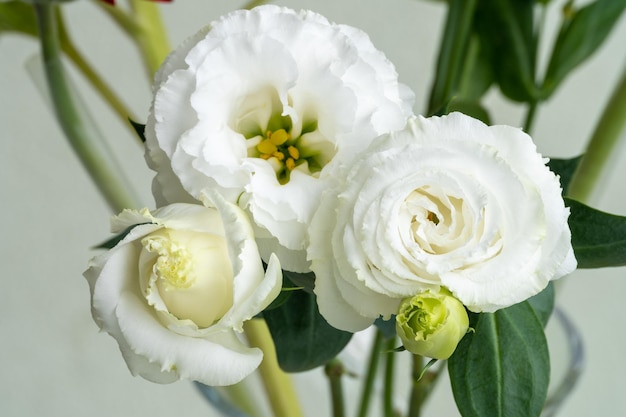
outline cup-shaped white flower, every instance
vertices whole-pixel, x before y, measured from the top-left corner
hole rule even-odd
[[[114,233],[133,227],[124,239],[108,252],[94,258],[85,274],[91,289],[93,318],[100,327],[114,337],[131,372],[154,382],[167,383],[183,378],[200,381],[208,385],[228,385],[238,382],[256,369],[262,358],[262,352],[256,348],[250,348],[238,338],[244,322],[260,312],[279,294],[282,282],[281,269],[276,257],[271,256],[265,273],[249,221],[242,209],[214,194],[206,201],[215,207],[181,203],[165,206],[151,213],[146,209],[140,211],[126,210],[112,220]]]
[[[449,358],[455,350],[459,342],[466,333],[469,327],[469,320],[468,315],[463,304],[443,288],[438,292],[427,290],[402,301],[396,316],[396,331],[406,349],[411,353],[442,360]]]
[[[233,12],[221,18],[188,40],[170,55],[157,75],[154,88],[154,100],[146,128],[146,156],[149,164],[157,173],[152,187],[158,205],[197,199],[205,189],[215,189],[251,213],[260,250],[264,259],[274,252],[278,254],[285,269],[301,272],[308,271],[305,248],[307,227],[325,186],[325,170],[337,155],[352,155],[366,148],[378,134],[401,128],[410,114],[414,94],[398,82],[394,66],[372,44],[364,32],[348,26],[332,24],[319,14],[267,5],[253,9]]]
[[[576,267],[567,220],[570,212],[564,205],[558,179],[548,168],[529,136],[519,129],[507,126],[488,126],[459,112],[443,117],[413,118],[402,131],[382,136],[354,162],[333,172],[338,184],[326,190],[311,224],[309,254],[316,277],[316,293],[321,314],[335,327],[353,331],[366,327],[380,315],[387,317],[396,312],[401,300],[427,289],[447,288],[472,312],[491,312],[520,302],[543,290],[550,281],[571,272]]]

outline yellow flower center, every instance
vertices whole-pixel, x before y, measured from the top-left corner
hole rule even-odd
[[[232,119],[231,128],[245,137],[248,157],[262,159],[268,162],[276,174],[277,181],[281,184],[285,184],[289,182],[291,174],[294,170],[316,177],[320,171],[336,154],[335,144],[326,137],[318,128],[316,108],[308,107],[296,116],[299,122],[295,123],[290,116],[285,114],[284,109],[285,104],[281,101],[277,91],[273,88],[268,86],[250,94],[242,98]],[[288,97],[288,106],[294,105]]]
[[[149,236],[143,239],[142,243],[147,251],[158,254],[154,269],[158,278],[162,280],[167,290],[189,288],[195,280],[193,259],[186,248],[178,243],[163,236]]]
[[[266,160],[274,157],[282,166],[279,171],[291,172],[296,166],[300,157],[300,152],[297,147],[288,142],[291,138],[290,134],[285,131],[285,129],[280,129],[273,132],[269,131],[266,134],[266,138],[259,143],[256,147],[259,153],[259,157]]]
[[[226,241],[222,236],[192,231],[168,229],[164,228],[150,234],[141,240],[143,248],[140,263],[148,268],[140,270],[140,280],[145,297],[149,304],[159,311],[165,310],[180,320],[191,320],[199,327],[209,327],[224,316],[233,304],[233,273]]]

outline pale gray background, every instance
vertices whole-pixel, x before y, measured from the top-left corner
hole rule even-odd
[[[39,50],[34,40],[12,35],[0,38],[0,188],[2,195],[0,214],[0,266],[0,416],[214,416],[187,381],[162,387],[130,376],[112,337],[99,333],[89,314],[88,286],[81,275],[92,252],[88,248],[108,235],[109,211],[69,148],[40,92],[24,69],[24,62]],[[626,292],[626,271],[621,268],[596,271],[578,271],[566,279],[557,300],[583,330],[588,361],[585,374],[560,415],[574,417],[626,415],[624,396],[626,368],[624,299]],[[443,7],[437,2],[410,0],[296,0],[276,2],[290,7],[314,9],[335,21],[363,28],[396,65],[402,81],[410,85],[417,94],[416,113],[422,112],[432,78],[436,48],[442,27]],[[591,62],[579,68],[552,100],[540,108],[534,137],[542,154],[568,158],[581,152],[626,58],[626,23],[623,18],[615,32]],[[70,29],[80,46],[136,112],[144,118],[150,101],[149,88],[133,47],[91,2],[76,2],[66,7]],[[141,148],[78,76],[74,79],[103,130],[111,141],[145,205],[152,207],[149,185],[151,174],[144,165]],[[173,46],[222,13],[242,5],[241,1],[213,0],[178,0],[162,7]],[[596,206],[626,216],[624,151],[614,157],[615,170],[605,184],[605,192],[593,201]],[[495,122],[520,126],[523,111],[492,92],[489,99]],[[452,406],[443,383],[430,409],[442,410],[440,415],[451,415]],[[308,417],[324,417],[327,413],[316,399]],[[553,22],[559,7],[555,8],[548,21]]]

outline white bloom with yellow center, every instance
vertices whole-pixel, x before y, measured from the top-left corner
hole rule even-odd
[[[352,155],[365,148],[379,134],[402,127],[411,111],[413,95],[405,86],[399,84],[394,67],[372,44],[364,32],[350,27],[331,23],[316,13],[267,5],[248,11],[242,10],[228,14],[188,40],[170,55],[156,77],[152,110],[146,128],[147,161],[157,173],[152,186],[158,205],[196,199],[207,189],[215,189],[250,212],[256,225],[257,241],[265,261],[271,252],[277,252],[285,269],[301,272],[308,271],[305,249],[306,229],[325,186],[327,169],[338,155]]]
[[[355,331],[366,327],[380,315],[387,317],[397,313],[401,300],[431,289],[446,288],[470,310],[476,312],[491,312],[525,300],[543,290],[549,282],[574,270],[576,266],[568,223],[569,210],[564,206],[559,180],[545,165],[546,160],[538,154],[531,138],[519,129],[507,126],[488,126],[459,112],[447,116],[411,119],[404,130],[382,136],[353,163],[335,171],[336,184],[325,192],[311,224],[309,254],[316,277],[315,290],[320,311],[330,324],[341,329]]]
[[[181,203],[165,206],[151,213],[146,209],[140,211],[126,210],[112,220],[113,231],[118,233],[132,226],[127,236],[110,251],[93,259],[85,275],[90,285],[92,297],[92,314],[97,324],[115,338],[131,372],[154,382],[167,383],[183,378],[200,381],[208,385],[229,385],[237,382],[254,371],[262,359],[262,351],[247,346],[239,338],[243,323],[262,311],[279,293],[282,282],[281,268],[276,258],[272,255],[265,273],[247,215],[240,209],[214,193],[207,201],[217,208]]]

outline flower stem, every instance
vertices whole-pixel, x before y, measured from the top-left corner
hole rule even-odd
[[[251,346],[260,348],[263,352],[264,356],[259,369],[265,389],[267,395],[274,413],[274,417],[302,417],[303,415],[291,380],[288,375],[280,369],[276,357],[276,353],[274,344],[265,321],[258,319],[252,319],[244,323],[244,328],[246,336]]]
[[[394,350],[396,341],[395,336],[387,340],[386,347],[388,352],[386,354],[386,359],[384,379],[384,388],[383,399],[384,417],[398,417],[393,407],[394,378],[395,364],[395,352]]]
[[[471,27],[477,0],[450,0],[447,18],[437,63],[436,76],[431,92],[428,107],[428,115],[436,114],[447,104],[456,92],[463,69],[463,64],[470,36]]]
[[[590,199],[594,188],[601,179],[607,167],[607,161],[616,148],[626,123],[626,66],[618,84],[604,110],[596,126],[583,157],[574,173],[568,188],[568,197],[585,203]]]
[[[370,354],[366,377],[361,396],[360,406],[358,414],[358,417],[367,417],[369,406],[371,402],[371,396],[373,389],[376,374],[377,374],[378,365],[381,354],[382,342],[383,340],[381,332],[377,330],[372,346]]]
[[[341,379],[344,373],[344,369],[342,364],[338,359],[333,359],[326,364],[325,369],[325,373],[329,380],[332,403],[332,417],[345,417],[343,388]]]
[[[528,107],[525,120],[523,129],[526,133],[530,135],[537,109],[538,105],[538,101],[533,101],[528,103]]]
[[[159,10],[159,6],[151,2],[143,0],[130,0],[131,9],[131,13],[128,13],[119,8],[105,3],[101,1],[96,1],[96,4],[104,10],[113,20],[137,45],[139,49],[147,72],[148,78],[151,81],[154,75],[171,49],[165,28]]]
[[[100,93],[102,97],[109,105],[113,111],[120,119],[131,131],[135,137],[134,130],[127,119],[138,120],[132,112],[122,101],[80,52],[75,45],[65,28],[64,22],[59,12],[58,28],[59,30],[59,38],[61,49],[85,77],[96,91]]]
[[[413,362],[412,369],[412,388],[409,403],[409,408],[408,417],[420,417],[425,402],[429,395],[432,391],[435,383],[438,379],[445,367],[443,364],[433,371],[429,370],[422,375],[425,364],[423,357],[419,355],[413,355],[412,358]],[[422,376],[420,380],[420,375]]]
[[[132,10],[136,27],[132,34],[140,49],[150,82],[161,65],[171,49],[170,45],[160,12],[157,4],[143,0],[130,0]]]
[[[43,59],[44,68],[52,101],[57,119],[72,147],[112,209],[117,213],[125,208],[135,208],[141,205],[133,198],[130,185],[120,173],[121,171],[114,166],[110,157],[107,165],[106,160],[107,153],[97,150],[95,138],[97,129],[89,124],[89,119],[84,108],[78,106],[76,96],[71,89],[67,80],[60,55],[60,50],[54,5],[50,3],[35,3],[34,7],[36,12]],[[101,148],[105,142],[100,141]]]

